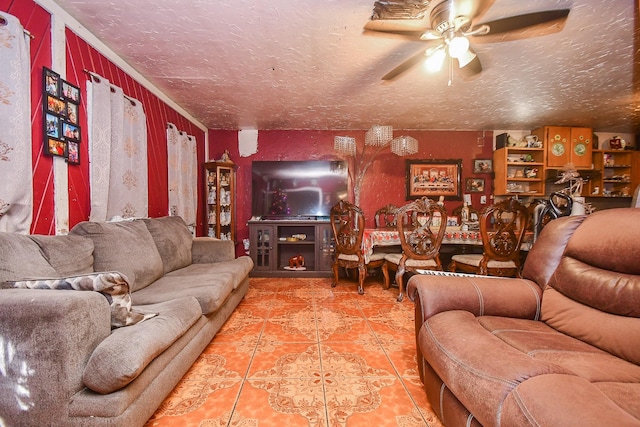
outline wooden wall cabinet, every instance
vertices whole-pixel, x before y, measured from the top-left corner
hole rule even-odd
[[[252,277],[330,277],[332,273],[334,246],[333,233],[329,222],[322,220],[314,221],[275,220],[271,221],[249,221],[250,255],[254,263],[254,267],[251,273]],[[289,257],[302,255],[305,261],[304,270],[289,270]],[[305,239],[294,239],[295,235],[304,235]]]
[[[505,147],[495,151],[493,164],[495,173],[494,186],[495,195],[545,196],[545,152],[544,148],[527,148]]]
[[[576,169],[591,169],[592,162],[593,140],[593,133],[592,128],[554,126],[544,126],[534,130],[533,129],[532,134],[537,136],[539,141],[542,141],[543,147],[546,151],[546,167],[551,168],[562,168],[568,163],[573,163]]]
[[[205,187],[206,191],[205,200],[205,217],[206,235],[224,240],[230,240],[235,241],[236,237],[236,214],[235,193],[236,173],[237,165],[225,162],[212,161],[205,163]]]

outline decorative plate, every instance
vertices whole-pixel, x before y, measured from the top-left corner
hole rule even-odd
[[[565,150],[565,148],[563,144],[561,143],[556,143],[552,145],[552,154],[556,156],[560,156],[564,154]]]
[[[586,147],[585,144],[581,143],[578,143],[574,148],[574,153],[579,156],[581,156],[585,155],[586,151]]]

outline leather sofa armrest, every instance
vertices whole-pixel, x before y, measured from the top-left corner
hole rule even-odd
[[[233,241],[227,240],[223,240],[207,237],[197,237],[193,239],[192,246],[192,261],[194,264],[213,263],[227,261],[235,259],[235,245]]]
[[[542,291],[535,282],[525,279],[490,277],[491,276],[464,277],[425,275],[413,275],[408,282],[408,296],[415,303],[416,311],[416,331],[430,317],[441,312],[453,310],[462,310],[470,312],[477,316],[488,315],[539,320]]]

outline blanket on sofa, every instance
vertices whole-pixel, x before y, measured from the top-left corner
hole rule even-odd
[[[9,282],[14,288],[33,289],[47,289],[68,290],[95,291],[100,293],[106,297],[111,307],[111,324],[112,328],[132,325],[143,321],[157,315],[154,313],[141,313],[132,309],[132,304],[129,281],[124,274],[117,272],[97,272],[95,273],[55,279],[46,279],[15,281]]]

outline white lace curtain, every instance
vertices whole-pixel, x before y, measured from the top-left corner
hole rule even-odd
[[[91,204],[90,221],[103,221],[120,218],[148,217],[147,135],[146,118],[143,107],[139,101],[125,96],[121,88],[111,85],[109,80],[91,73],[91,79],[87,82],[88,104],[89,147],[91,194]]]
[[[182,217],[189,226],[195,226],[196,221],[197,199],[197,150],[195,137],[178,130],[174,124],[170,123],[167,126],[168,181],[169,199],[169,215]]]
[[[0,12],[0,212],[0,231],[28,234],[31,226],[33,207],[32,162],[32,146],[30,112],[30,39],[17,18],[4,12]]]

